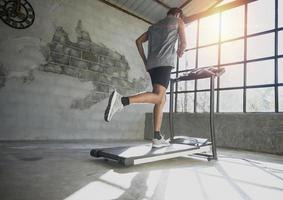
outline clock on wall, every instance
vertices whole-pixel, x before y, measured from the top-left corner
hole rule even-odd
[[[30,3],[26,0],[0,0],[0,16],[2,21],[9,26],[18,29],[23,29],[27,28],[33,24],[35,18],[35,14],[33,9]]]

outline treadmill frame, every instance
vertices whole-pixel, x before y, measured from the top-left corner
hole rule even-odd
[[[217,160],[216,138],[215,135],[214,116],[214,91],[215,93],[214,85],[214,81],[216,76],[217,78],[217,74],[211,74],[210,79],[210,117],[209,122],[210,120],[210,135],[212,150],[212,155],[208,154],[201,153],[197,153],[197,155],[206,156],[209,161],[212,160]],[[173,96],[174,84],[181,81],[190,81],[188,80],[184,80],[181,78],[172,79],[171,77],[170,82],[170,94],[169,113],[169,126],[170,136],[170,140],[174,140],[175,135],[174,131],[173,118]],[[191,80],[195,80],[200,78],[193,78],[195,79],[189,79]],[[183,144],[181,143],[180,143],[178,144]]]

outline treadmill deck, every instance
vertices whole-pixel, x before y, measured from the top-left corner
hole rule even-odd
[[[195,146],[183,144],[171,144],[170,146],[158,148],[153,148],[151,144],[144,144],[146,145],[130,146],[118,147],[108,148],[92,149],[90,153],[93,157],[103,157],[109,159],[115,160],[122,164],[127,165],[134,165],[143,163],[150,162],[177,157],[195,154],[196,153],[201,153],[210,151],[210,144],[199,147],[200,146]]]

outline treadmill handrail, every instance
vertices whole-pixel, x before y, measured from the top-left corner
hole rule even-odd
[[[208,68],[198,68],[193,70],[188,73],[185,73],[181,76],[177,78],[173,79],[170,79],[176,82],[182,81],[195,80],[200,79],[211,78],[212,76],[219,77],[225,72],[225,69],[223,68],[219,68],[212,67]]]

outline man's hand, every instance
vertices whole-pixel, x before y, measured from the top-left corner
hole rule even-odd
[[[177,52],[177,56],[180,58],[183,56],[184,50],[178,49]]]

